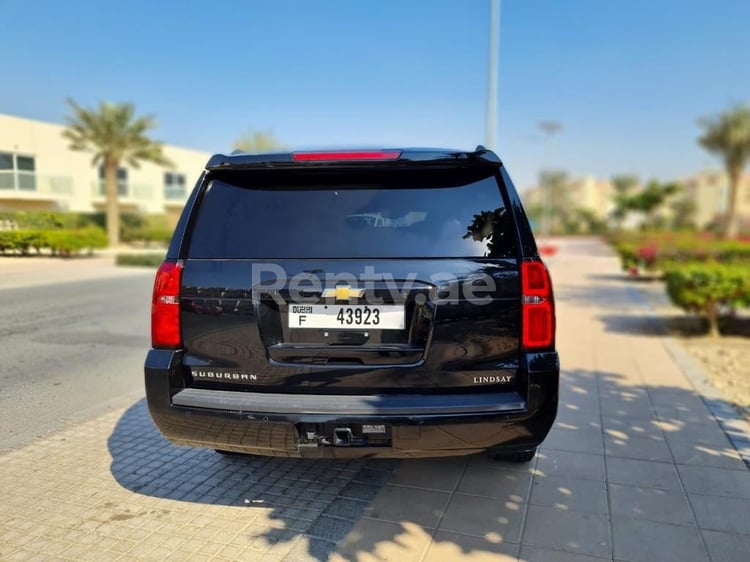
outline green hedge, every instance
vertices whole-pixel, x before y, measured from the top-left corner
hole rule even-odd
[[[0,221],[6,221],[14,223],[19,230],[45,230],[68,229],[77,229],[92,226],[104,226],[103,220],[100,225],[95,218],[96,213],[83,213],[67,212],[45,211],[6,211],[0,213]]]
[[[116,259],[116,264],[120,266],[140,266],[158,268],[164,260],[166,256],[159,254],[117,254]]]
[[[93,226],[73,231],[67,230],[47,231],[43,233],[46,238],[47,244],[54,254],[69,255],[85,250],[89,250],[97,248],[106,248],[108,244],[106,233],[101,229]]]
[[[106,231],[106,218],[104,212],[85,213],[48,211],[8,211],[0,213],[0,223],[7,222],[13,224],[20,231],[74,230],[83,229],[89,227],[97,227]],[[166,215],[146,215],[138,213],[122,212],[120,216],[120,237],[123,242],[131,243],[140,242],[148,244],[153,243],[167,245],[171,239],[173,229],[170,226]]]
[[[166,245],[170,242],[172,236],[173,230],[169,225],[166,215],[146,215],[139,217],[138,223],[132,222],[121,229],[121,237],[124,242],[140,242],[148,244],[155,243]]]
[[[640,270],[651,271],[663,270],[672,264],[702,262],[710,262],[737,263],[750,262],[750,242],[736,241],[711,240],[698,237],[670,239],[646,239],[638,241],[622,241],[615,244],[615,249],[619,256],[623,270],[629,271],[636,268]]]
[[[750,306],[750,263],[725,264],[713,263],[692,263],[690,264],[673,264],[665,271],[665,277],[667,292],[673,303],[687,311],[700,314],[708,320],[710,333],[715,336],[719,334],[718,318],[722,310],[734,310]]]
[[[4,254],[9,252],[27,255],[33,251],[40,254],[42,250],[48,249],[55,255],[69,256],[85,250],[91,250],[97,248],[105,248],[107,244],[106,232],[96,227],[90,226],[85,228],[71,229],[45,230],[22,230],[0,231],[0,252]]]

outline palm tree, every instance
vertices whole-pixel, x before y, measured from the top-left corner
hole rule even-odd
[[[95,109],[83,108],[74,101],[68,99],[72,114],[66,118],[68,126],[62,135],[70,141],[71,150],[94,152],[92,166],[101,165],[104,170],[106,201],[106,220],[109,246],[119,245],[119,216],[117,182],[117,170],[123,161],[134,168],[138,168],[140,163],[146,161],[167,166],[172,164],[163,154],[161,143],[153,141],[146,135],[146,131],[154,127],[156,123],[155,117],[150,115],[136,117],[134,105],[130,103],[115,103],[103,102]]]
[[[736,235],[738,230],[736,213],[739,194],[739,185],[743,170],[750,158],[750,106],[744,105],[737,105],[715,117],[701,119],[700,124],[705,130],[703,135],[697,140],[703,147],[710,152],[720,155],[723,159],[729,182],[728,206],[723,231],[723,238],[730,238]]]

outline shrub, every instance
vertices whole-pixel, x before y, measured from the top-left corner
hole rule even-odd
[[[732,241],[716,240],[702,235],[683,233],[663,233],[644,236],[630,236],[621,238],[615,242],[615,248],[620,258],[623,270],[631,271],[636,270],[654,271],[666,269],[670,264],[720,261],[726,263],[737,263],[750,262],[750,243],[743,241]]]
[[[691,263],[670,266],[665,274],[667,292],[673,303],[687,311],[700,314],[708,320],[710,335],[719,336],[718,318],[721,310],[741,308],[750,305],[750,263],[739,264]]]
[[[164,260],[164,255],[160,254],[117,254],[116,259],[116,264],[120,266],[138,266],[158,268]]]
[[[17,229],[22,230],[76,229],[96,224],[95,215],[88,213],[79,213],[52,211],[7,211],[5,212],[0,212],[0,221],[4,221],[15,224]]]
[[[619,242],[614,245],[614,248],[620,259],[622,269],[626,271],[637,266],[637,246],[631,243],[623,242]]]
[[[84,249],[83,242],[69,230],[51,230],[44,233],[46,244],[52,251],[53,255],[70,256]]]
[[[39,231],[25,230],[14,230],[12,231],[0,231],[0,252],[5,253],[8,251],[15,253],[19,253],[22,255],[28,255],[32,247],[38,254],[42,248],[46,247],[45,239],[43,233]]]
[[[47,247],[49,247],[54,255],[70,256],[85,250],[89,250],[106,247],[108,242],[105,232],[99,228],[91,226],[83,229],[71,230],[54,230],[44,232]]]
[[[100,228],[92,226],[79,230],[77,233],[84,243],[84,247],[91,249],[97,249],[106,248],[108,245],[108,240],[106,232]]]
[[[107,243],[105,234],[106,221],[104,212],[86,213],[78,213],[47,211],[0,211],[0,227],[13,230],[0,230],[0,253],[12,252],[26,255],[33,250],[40,252],[42,248],[50,248],[54,254],[69,255],[86,249],[106,247]],[[166,215],[147,215],[123,211],[120,215],[121,221],[121,238],[123,242],[138,242],[149,244],[167,245],[171,239],[173,232]]]
[[[136,221],[131,217],[128,224],[124,224],[122,230],[122,240],[125,242],[141,242],[147,244],[156,243],[164,245],[169,244],[174,229],[169,226],[166,215],[138,215]]]
[[[39,230],[22,230],[0,231],[0,252],[4,253],[8,251],[27,256],[33,248],[38,254],[43,249],[50,249],[53,255],[69,256],[86,249],[102,248],[107,246],[106,233],[97,227],[90,226],[85,228],[73,229]]]
[[[106,218],[104,212],[83,213],[52,211],[6,211],[0,213],[0,222],[11,225],[18,230],[37,230],[41,231],[86,229],[93,226],[106,230]],[[127,212],[120,212],[120,234],[123,242],[148,242],[168,243],[171,238],[172,232],[166,215],[145,215],[141,213]]]

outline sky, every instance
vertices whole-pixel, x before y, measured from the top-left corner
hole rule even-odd
[[[68,112],[66,97],[88,106],[105,100],[134,102],[139,113],[155,113],[159,123],[152,136],[167,143],[214,152],[226,151],[244,132],[270,130],[285,146],[430,146],[469,149],[484,143],[487,94],[489,0],[314,0],[275,0],[203,2],[0,0],[0,113],[60,123]],[[575,178],[589,173],[604,179],[621,172],[668,180],[721,164],[697,145],[698,119],[750,100],[750,3],[746,0],[503,0],[501,5],[497,150],[519,188],[531,187],[542,168],[563,169]],[[537,123],[549,119],[563,124],[560,131],[546,140]]]

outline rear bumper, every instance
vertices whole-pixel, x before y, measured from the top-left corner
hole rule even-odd
[[[557,411],[559,368],[557,353],[539,353],[526,358],[529,390],[526,399],[516,393],[459,395],[389,396],[328,396],[277,394],[189,389],[183,389],[180,352],[151,350],[146,360],[145,373],[146,393],[150,414],[156,426],[167,439],[176,444],[274,456],[328,458],[385,457],[427,457],[472,454],[490,449],[520,451],[532,449],[541,443],[551,428]],[[386,425],[390,428],[390,446],[310,446],[301,442],[299,431],[302,424],[332,424],[344,426],[359,424]]]

